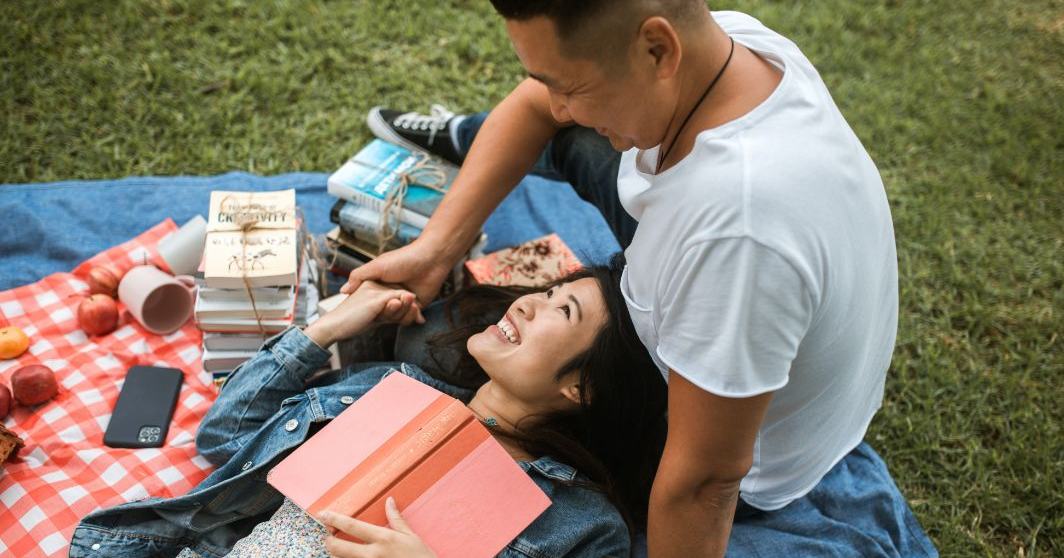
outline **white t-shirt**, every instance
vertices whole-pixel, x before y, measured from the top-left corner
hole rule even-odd
[[[779,85],[766,101],[741,118],[698,134],[692,153],[659,175],[652,174],[659,148],[623,153],[617,182],[621,204],[640,223],[626,252],[628,265],[622,276],[622,287],[638,333],[666,377],[669,368],[710,393],[728,397],[745,397],[775,391],[758,435],[752,468],[740,485],[743,500],[760,509],[778,509],[809,492],[826,472],[862,440],[868,424],[881,403],[885,376],[894,346],[898,314],[897,265],[893,227],[884,187],[875,165],[835,105],[819,75],[795,44],[743,13],[717,12],[714,19],[739,43],[748,47],[784,71]]]

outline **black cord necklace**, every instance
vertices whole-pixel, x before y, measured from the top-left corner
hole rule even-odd
[[[734,51],[735,43],[733,38],[729,37],[731,44],[730,52],[725,62],[703,93],[700,98],[687,115],[678,129],[674,137],[663,155],[659,156],[654,173],[658,173],[662,164],[667,158],[682,131],[695,112],[719,80],[729,65]]]

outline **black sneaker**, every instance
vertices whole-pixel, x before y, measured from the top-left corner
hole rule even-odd
[[[411,149],[424,151],[460,166],[465,156],[459,153],[451,133],[449,124],[456,115],[441,105],[435,104],[431,108],[431,113],[427,115],[411,112],[402,112],[381,107],[374,107],[367,113],[367,123],[373,134],[380,139]]]

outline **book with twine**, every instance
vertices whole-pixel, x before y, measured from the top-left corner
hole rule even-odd
[[[375,138],[328,178],[327,189],[329,194],[378,212],[377,223],[382,237],[388,242],[398,231],[394,229],[400,222],[423,229],[457,174],[458,167],[425,153],[412,150]]]
[[[204,253],[204,282],[207,287],[225,289],[245,289],[291,285],[297,281],[298,220],[296,214],[295,190],[270,192],[247,192],[215,191],[211,193],[210,209]]]
[[[415,533],[441,558],[475,558],[495,556],[551,504],[548,498],[462,402],[396,371],[386,377],[269,472],[266,481],[315,518],[326,509],[378,525],[387,525],[385,501],[390,495]]]

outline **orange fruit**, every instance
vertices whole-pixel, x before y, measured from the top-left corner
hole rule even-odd
[[[0,328],[0,359],[12,359],[21,355],[28,349],[30,342],[29,338],[19,327],[13,326]]]

